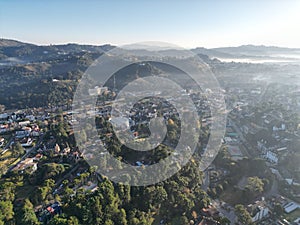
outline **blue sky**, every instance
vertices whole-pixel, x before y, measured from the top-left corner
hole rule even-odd
[[[74,43],[100,44],[109,43],[118,45],[144,41],[161,41],[173,43],[185,47],[194,47],[199,46],[208,47],[235,46],[244,44],[271,45],[294,47],[300,47],[300,1],[296,0],[206,0],[202,1],[190,0],[174,1],[158,0],[116,0],[98,1],[94,0],[86,1],[46,0],[37,1],[29,0],[25,1],[7,0],[0,0],[0,38],[11,38],[39,44]]]

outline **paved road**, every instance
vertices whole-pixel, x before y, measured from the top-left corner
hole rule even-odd
[[[7,172],[9,172],[19,165],[22,161],[28,157],[29,154],[38,149],[39,145],[42,143],[44,136],[45,135],[41,135],[39,138],[38,143],[37,141],[36,145],[26,152],[27,153],[23,155],[19,161],[8,169]]]
[[[228,211],[221,207],[220,202],[219,200],[211,200],[212,204],[217,210],[231,221],[231,225],[234,225],[236,220],[236,216],[233,208],[231,207],[230,206],[230,211]]]
[[[245,149],[245,153],[247,154],[247,157],[250,157],[251,155],[248,150],[248,148],[246,144],[247,143],[248,143],[246,139],[245,139],[241,130],[240,129],[233,120],[229,117],[228,116],[228,121],[230,121],[230,123],[233,127],[236,132],[239,136],[239,138],[242,142]]]
[[[272,186],[269,192],[267,193],[266,193],[265,197],[269,198],[268,197],[276,196],[278,193],[278,183],[277,179],[274,179]]]

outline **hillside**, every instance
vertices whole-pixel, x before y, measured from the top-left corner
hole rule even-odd
[[[7,39],[0,39],[0,104],[4,105],[8,109],[24,108],[28,107],[64,105],[70,104],[74,92],[79,80],[91,63],[105,52],[111,50],[115,46],[107,45],[100,46],[72,44],[40,46]],[[278,66],[261,65],[244,63],[225,63],[213,58],[220,58],[221,60],[225,58],[260,57],[269,57],[280,52],[283,54],[298,54],[299,49],[246,45],[248,46],[209,49],[203,48],[198,48],[191,50],[198,54],[200,58],[212,68],[219,80],[221,84],[230,80],[249,80],[253,78],[257,70],[264,71],[266,77],[271,73],[276,75],[276,79],[282,75],[282,68]],[[152,71],[158,71],[157,65],[152,64],[148,64],[149,68],[142,69],[135,67],[130,67],[130,73],[136,74],[137,70],[143,71],[146,74]],[[161,55],[176,56],[181,53],[179,49],[162,49],[158,51]],[[137,49],[139,54],[146,53],[150,49]],[[125,78],[129,72],[127,68],[122,76]],[[293,71],[298,70],[298,67],[292,67]]]

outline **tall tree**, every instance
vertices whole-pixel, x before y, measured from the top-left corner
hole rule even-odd
[[[38,220],[34,211],[33,206],[29,199],[25,199],[24,205],[22,209],[23,216],[22,217],[22,225],[35,225],[39,224]]]
[[[13,209],[13,205],[11,201],[0,201],[0,225],[2,221],[3,223],[1,224],[8,224],[9,221],[13,219],[14,213]]]
[[[244,206],[239,204],[235,206],[235,212],[237,216],[238,222],[244,225],[244,224],[247,225],[245,224],[249,225],[252,224],[252,219],[249,213],[245,208]]]

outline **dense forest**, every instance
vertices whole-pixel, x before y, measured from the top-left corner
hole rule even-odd
[[[127,184],[114,183],[105,177],[96,173],[96,166],[90,166],[82,159],[76,161],[66,155],[56,154],[52,151],[46,151],[38,165],[38,169],[33,173],[28,169],[22,173],[12,171],[2,177],[0,184],[1,188],[0,199],[0,224],[19,224],[25,225],[40,224],[41,217],[44,224],[80,224],[84,225],[91,224],[121,224],[158,224],[161,220],[166,224],[189,224],[191,220],[198,221],[198,214],[201,209],[209,205],[210,199],[206,193],[201,187],[203,180],[203,174],[199,169],[198,160],[193,157],[188,164],[172,177],[162,182],[148,186],[131,186]],[[71,146],[72,151],[76,150],[76,145],[72,131],[63,116],[59,115],[52,119],[53,120],[42,128],[46,131],[44,141],[54,141],[62,147]],[[43,208],[55,201],[61,204],[60,213],[53,217],[48,217],[43,214]],[[63,178],[77,167],[81,168],[81,174],[71,181]],[[96,191],[87,191],[81,186],[91,181],[99,184]],[[153,159],[158,160],[164,158],[166,149],[159,149],[153,153]],[[111,154],[118,155],[123,153],[118,151],[117,143],[111,142],[110,149],[116,150]],[[53,192],[57,187],[61,179],[60,193]],[[176,130],[173,122],[169,121],[170,126]]]

